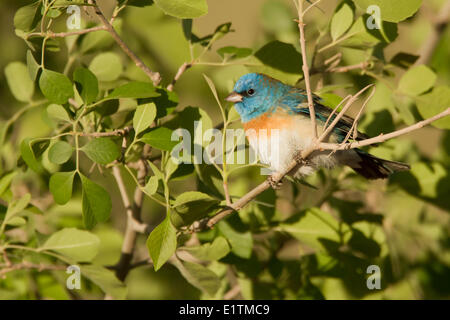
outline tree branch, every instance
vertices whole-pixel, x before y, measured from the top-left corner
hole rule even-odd
[[[188,62],[190,63],[185,62],[180,66],[174,78],[171,83],[167,86],[167,90],[172,92],[175,84],[186,70],[193,66],[194,62],[195,61]]]
[[[123,281],[131,268],[131,263],[136,243],[136,239],[139,228],[140,230],[144,226],[141,222],[141,210],[144,196],[143,193],[138,186],[135,191],[133,205],[128,196],[120,171],[119,167],[113,167],[113,175],[117,183],[127,215],[127,224],[124,239],[122,246],[121,256],[119,261],[115,267],[116,275],[119,280]],[[140,160],[140,167],[138,170],[138,181],[143,182],[147,172],[146,165],[144,160]]]
[[[91,32],[102,31],[102,30],[106,31],[108,29],[103,25],[99,26],[89,28],[68,32],[66,32],[54,33],[50,31],[44,32],[37,32],[28,34],[28,37],[32,37],[34,36],[38,37],[59,38],[71,36],[76,35],[81,35],[86,34]]]
[[[419,59],[415,63],[415,65],[427,64],[431,58],[434,52],[444,31],[450,20],[450,1],[447,0],[447,2],[441,10],[439,15],[434,22],[433,29],[425,42],[420,50],[419,55]]]
[[[305,85],[307,93],[309,112],[310,114],[311,124],[313,132],[313,137],[314,141],[318,137],[316,121],[314,106],[311,89],[310,81],[310,77],[306,53],[306,43],[304,29],[305,24],[304,23],[303,0],[298,0],[298,7],[297,5],[298,13],[298,26],[300,34],[300,43],[303,63],[302,64],[302,68],[304,76],[305,81]]]
[[[7,273],[19,270],[23,270],[36,269],[40,272],[46,270],[44,271],[53,270],[66,270],[66,266],[60,265],[54,265],[36,264],[25,261],[22,262],[17,264],[8,264],[3,268],[0,271],[0,278],[4,279],[5,278]]]
[[[110,23],[106,18],[98,6],[95,0],[89,0],[88,3],[93,4],[95,12],[106,29],[111,35],[124,52],[132,59],[139,68],[143,70],[146,75],[152,80],[154,86],[158,86],[161,80],[161,75],[157,72],[153,72],[123,41]]]
[[[415,124],[399,130],[386,134],[381,134],[376,137],[344,144],[343,145],[330,143],[320,143],[318,147],[322,150],[344,150],[356,148],[370,145],[377,144],[396,137],[412,132],[430,124],[435,121],[450,115],[450,108],[447,108],[446,110],[428,119],[419,122]]]

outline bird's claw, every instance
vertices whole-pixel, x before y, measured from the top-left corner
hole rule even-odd
[[[271,187],[275,190],[276,190],[280,189],[282,185],[282,181],[277,181],[272,177],[274,176],[269,176],[267,180]]]
[[[303,166],[308,164],[309,162],[308,160],[303,158],[301,152],[298,152],[294,157],[294,161],[295,159],[296,163]]]

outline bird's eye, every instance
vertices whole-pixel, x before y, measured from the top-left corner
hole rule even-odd
[[[253,89],[249,89],[248,91],[247,89],[247,93],[250,97],[251,96],[255,93],[255,90]]]

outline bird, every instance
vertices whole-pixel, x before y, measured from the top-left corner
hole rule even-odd
[[[306,90],[286,84],[278,80],[261,73],[248,73],[239,78],[235,84],[233,90],[224,100],[233,102],[236,110],[239,114],[250,147],[256,151],[261,162],[270,166],[271,171],[285,172],[294,160],[299,158],[300,153],[311,146],[314,140],[314,132],[310,117]],[[326,150],[316,150],[302,163],[292,170],[291,174],[296,178],[300,179],[313,173],[321,168],[331,169],[336,166],[348,166],[360,175],[368,179],[384,179],[396,172],[406,171],[411,168],[408,164],[379,158],[360,149],[351,149],[334,151]],[[348,133],[353,131],[354,118],[344,115],[323,142],[341,143],[345,140]],[[313,94],[314,109],[318,134],[323,132],[328,120],[328,124],[334,120],[337,115],[331,114],[333,110],[321,104],[321,98]],[[367,135],[357,130],[357,135],[351,138],[357,141],[367,139]]]

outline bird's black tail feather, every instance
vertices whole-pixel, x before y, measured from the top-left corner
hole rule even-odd
[[[410,170],[410,165],[400,162],[393,161],[381,159],[374,156],[363,151],[356,149],[357,152],[361,160],[357,165],[351,167],[359,174],[363,176],[368,179],[383,179],[389,177],[393,173],[397,172]]]

